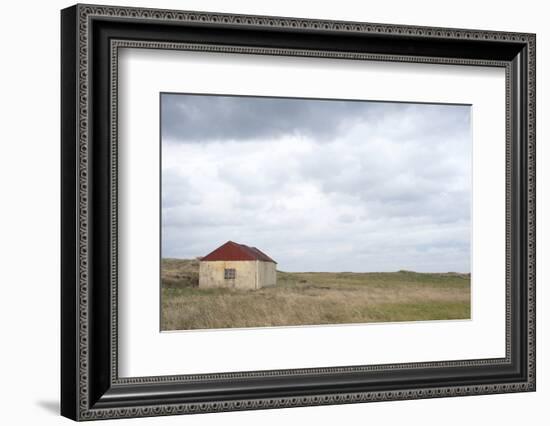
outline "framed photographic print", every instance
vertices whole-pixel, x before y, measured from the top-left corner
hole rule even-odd
[[[535,391],[535,38],[533,34],[84,5],[62,10],[62,313],[62,415],[77,420],[133,417],[529,391]]]

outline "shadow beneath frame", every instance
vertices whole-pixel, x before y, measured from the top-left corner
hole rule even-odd
[[[51,414],[58,415],[60,414],[60,408],[59,401],[55,400],[49,400],[45,401],[37,401],[35,404]]]

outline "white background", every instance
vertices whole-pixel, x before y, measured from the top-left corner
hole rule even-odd
[[[0,99],[2,118],[0,129],[0,174],[2,205],[0,227],[0,317],[3,336],[0,367],[0,387],[3,424],[70,424],[58,415],[59,368],[59,9],[71,3],[56,0],[48,2],[11,2],[3,5]],[[550,114],[548,86],[545,76],[550,75],[550,36],[544,2],[532,0],[483,2],[466,0],[447,4],[439,1],[327,2],[284,0],[256,2],[243,0],[141,1],[124,2],[120,3],[142,6],[366,21],[533,32],[537,32],[538,100],[537,202],[538,288],[538,391],[534,393],[307,408],[163,418],[108,421],[101,424],[176,424],[201,425],[314,424],[321,425],[364,423],[376,424],[439,425],[464,425],[488,422],[501,425],[532,424],[547,424],[550,395],[550,375],[548,343],[550,339],[549,291],[544,287],[549,278],[550,235],[548,226],[550,171],[542,166],[550,164],[550,150],[545,143],[549,128],[542,119]],[[108,5],[119,3],[105,0]]]
[[[441,65],[363,62],[291,57],[248,56],[211,53],[123,49],[119,56],[119,181],[121,198],[119,204],[119,374],[124,377],[317,367],[444,360],[494,358],[505,357],[505,200],[505,74],[502,68],[472,67]],[[473,222],[475,229],[472,243],[472,320],[303,327],[289,327],[159,333],[159,206],[159,178],[158,101],[160,92],[226,93],[246,95],[316,97],[472,104],[473,166]],[[218,347],[232,347],[220,358]],[[489,174],[486,164],[494,164]],[[333,81],[329,86],[319,82]]]

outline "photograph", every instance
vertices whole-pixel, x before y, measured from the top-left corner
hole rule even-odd
[[[455,320],[471,319],[472,105],[381,101],[353,99],[328,99],[162,92],[160,98],[161,201],[160,331],[301,326]]]

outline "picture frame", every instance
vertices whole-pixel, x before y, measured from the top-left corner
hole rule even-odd
[[[61,11],[61,113],[61,224],[61,414],[73,420],[86,420],[306,406],[535,391],[535,38],[534,34],[260,16],[87,5],[78,4]],[[506,228],[502,230],[506,238],[506,334],[505,357],[364,365],[327,365],[321,368],[310,368],[225,372],[212,365],[212,374],[119,377],[118,282],[118,215],[117,91],[121,76],[117,74],[118,54],[120,48],[168,50],[186,49],[279,57],[290,55],[332,59],[496,67],[506,70],[506,213]]]

